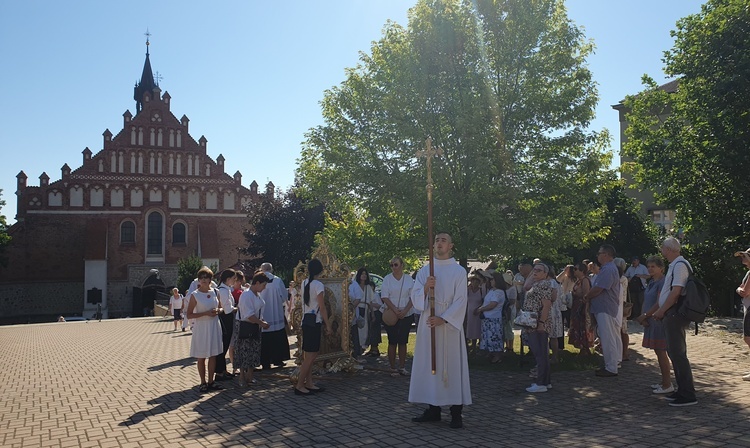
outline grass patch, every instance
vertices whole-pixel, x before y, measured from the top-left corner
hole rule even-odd
[[[505,353],[502,362],[493,364],[487,358],[486,353],[479,350],[468,351],[469,363],[469,368],[486,371],[526,371],[534,364],[534,357],[528,352],[528,347],[524,347],[524,354],[523,359],[520,354],[521,347],[520,338],[517,334],[514,340],[514,349],[512,353]],[[599,367],[602,361],[600,355],[596,353],[585,357],[578,356],[579,350],[567,343],[567,337],[564,349],[559,352],[559,363],[552,365],[552,371],[576,371],[593,370]],[[407,358],[413,358],[416,341],[416,333],[411,332],[407,345]],[[387,334],[383,334],[382,341],[377,348],[383,354],[387,354],[388,344]]]

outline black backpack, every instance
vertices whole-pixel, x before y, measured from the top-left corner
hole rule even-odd
[[[676,304],[677,314],[685,319],[697,323],[703,323],[711,302],[710,297],[704,282],[694,276],[693,272],[689,265],[684,261],[680,261],[677,263],[684,263],[688,269],[689,273],[687,281]],[[670,291],[672,287],[670,284]]]

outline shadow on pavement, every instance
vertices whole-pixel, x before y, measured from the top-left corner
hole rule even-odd
[[[148,371],[151,372],[157,371],[165,369],[172,367],[178,367],[185,368],[190,367],[196,365],[196,359],[191,357],[181,359],[172,361],[158,365],[153,366],[148,368]]]

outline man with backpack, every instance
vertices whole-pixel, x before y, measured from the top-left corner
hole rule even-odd
[[[653,313],[653,318],[663,320],[663,324],[667,343],[667,352],[673,366],[675,377],[678,387],[677,391],[665,397],[670,406],[680,407],[697,404],[691,366],[687,357],[686,336],[686,330],[691,321],[687,319],[678,313],[678,302],[692,272],[692,268],[686,259],[680,255],[681,245],[675,237],[667,237],[661,245],[661,253],[670,263],[658,301],[659,308]]]

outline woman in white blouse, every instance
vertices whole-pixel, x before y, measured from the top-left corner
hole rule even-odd
[[[484,297],[482,305],[474,310],[474,314],[481,316],[481,332],[480,349],[488,351],[488,357],[491,363],[501,362],[504,345],[503,328],[503,307],[507,299],[506,295],[504,290],[497,287],[501,284],[505,285],[503,278],[501,273],[495,272],[490,280],[491,289]]]
[[[260,367],[261,333],[259,329],[256,338],[239,338],[240,321],[247,321],[253,324],[259,325],[260,329],[265,329],[270,326],[262,317],[262,313],[265,303],[259,294],[264,290],[269,281],[268,277],[262,272],[258,272],[252,277],[250,288],[241,294],[234,324],[234,330],[231,344],[234,349],[234,362],[233,367],[239,368],[239,385],[243,387],[255,383],[253,376],[254,368]]]
[[[302,341],[302,349],[304,353],[303,362],[301,366],[297,383],[294,388],[295,395],[307,396],[325,390],[315,385],[312,378],[312,367],[320,349],[321,339],[321,327],[323,322],[326,326],[326,334],[332,334],[332,322],[329,318],[325,304],[325,286],[316,279],[324,270],[321,261],[313,258],[308,264],[308,278],[302,282],[303,298]]]

